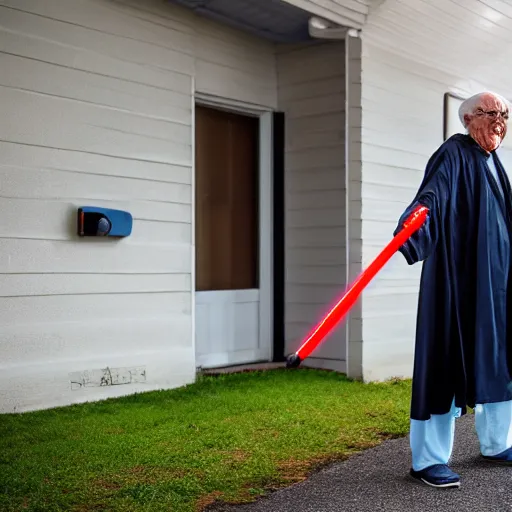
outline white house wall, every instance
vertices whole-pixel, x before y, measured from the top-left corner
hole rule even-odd
[[[195,380],[193,330],[192,247],[192,97],[194,82],[198,91],[274,107],[277,103],[275,62],[272,45],[203,20],[164,1],[55,0],[0,0],[0,243],[0,412],[29,410],[182,385]],[[76,232],[76,209],[86,204],[129,210],[134,216],[133,235],[121,241],[78,239]]]
[[[362,33],[362,120],[362,214],[363,266],[367,265],[391,238],[399,217],[419,186],[428,158],[443,141],[443,96],[447,91],[466,95],[490,88],[512,99],[512,81],[507,64],[512,56],[510,33],[512,26],[512,8],[503,2],[468,0],[445,1],[441,0],[386,0],[380,7],[371,11]],[[409,267],[401,255],[396,255],[364,294],[362,313],[362,367],[365,380],[411,375],[413,358],[420,264]]]
[[[277,82],[275,49],[274,44],[210,21],[196,19],[197,35],[196,44],[196,71],[195,86],[197,91],[207,94],[226,98],[269,108],[277,108]]]
[[[345,55],[343,43],[325,43],[303,46],[279,47],[277,60],[279,109],[285,112],[285,226],[286,262],[285,309],[286,353],[294,352],[298,348],[304,337],[329,309],[345,288],[345,176],[344,167],[345,145]],[[345,328],[341,327],[314,352],[305,364],[345,371],[346,364]]]

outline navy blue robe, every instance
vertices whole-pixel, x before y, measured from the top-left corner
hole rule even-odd
[[[399,249],[409,265],[423,260],[418,308],[411,408],[411,419],[428,420],[431,414],[448,413],[453,399],[464,415],[467,406],[511,400],[512,394],[509,387],[512,364],[512,324],[508,323],[512,302],[511,267],[512,204],[510,183],[501,163],[494,151],[490,156],[468,135],[456,134],[443,143],[428,161],[425,174],[416,196],[399,220],[395,235],[418,204],[426,205],[430,211],[426,223]],[[487,158],[494,158],[501,185],[500,189],[487,164]]]

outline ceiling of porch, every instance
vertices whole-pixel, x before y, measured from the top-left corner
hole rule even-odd
[[[281,0],[169,0],[174,3],[191,9],[198,14],[253,34],[265,39],[278,43],[294,43],[311,40],[308,30],[308,21],[312,14]]]

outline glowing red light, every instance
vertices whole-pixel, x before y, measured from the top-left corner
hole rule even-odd
[[[354,304],[363,290],[381,269],[385,264],[398,250],[424,223],[428,214],[428,209],[423,206],[419,206],[409,217],[404,224],[402,229],[381,252],[371,264],[362,272],[358,278],[350,288],[321,321],[308,336],[297,352],[288,359],[288,366],[296,366],[313,352],[321,342],[346,314]]]

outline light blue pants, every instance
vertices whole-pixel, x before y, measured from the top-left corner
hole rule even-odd
[[[461,415],[461,410],[455,406],[453,401],[450,412],[442,415],[432,415],[428,421],[411,420],[410,431],[410,445],[412,453],[412,466],[415,471],[419,471],[435,464],[448,464],[452,454],[455,431],[455,419]],[[481,453],[485,456],[495,456],[512,447],[512,401],[496,403],[483,404],[477,404],[475,408],[475,427],[479,439]]]

